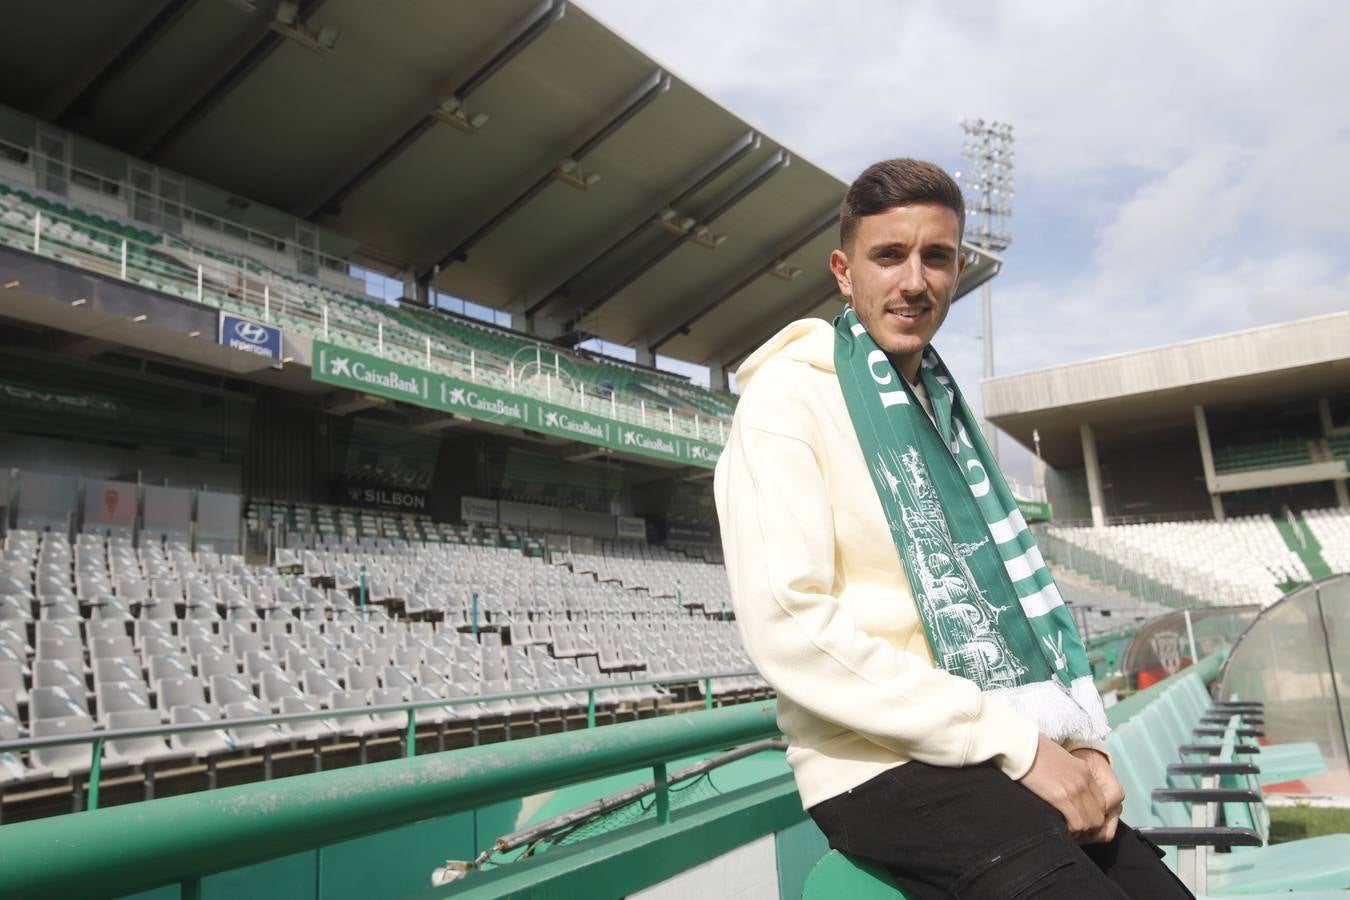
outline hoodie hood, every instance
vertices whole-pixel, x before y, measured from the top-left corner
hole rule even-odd
[[[809,318],[795,321],[786,326],[750,355],[735,372],[737,385],[743,392],[755,374],[770,360],[781,358],[805,363],[831,374],[835,373],[834,354],[834,327],[828,322],[819,318]]]

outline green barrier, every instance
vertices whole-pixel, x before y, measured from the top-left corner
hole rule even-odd
[[[568,785],[776,736],[775,702],[768,701],[684,714],[372,764],[7,825],[0,832],[0,898],[118,897],[167,884],[182,883],[184,896],[194,896],[204,876],[378,832]]]
[[[1227,655],[1227,648],[1215,652],[1201,659],[1197,664],[1182,669],[1167,678],[1133,694],[1107,709],[1107,721],[1113,727],[1121,725],[1142,710],[1180,680],[1196,673],[1206,685],[1212,684],[1217,678],[1223,662]]]

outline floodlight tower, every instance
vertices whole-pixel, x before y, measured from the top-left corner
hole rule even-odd
[[[986,122],[982,119],[965,119],[960,123],[965,135],[961,156],[971,167],[964,173],[956,173],[966,192],[966,241],[981,249],[1000,254],[1012,243],[1008,222],[1013,194],[1014,129],[1012,125],[1001,122]],[[993,377],[994,369],[991,283],[987,280],[982,287],[984,378]],[[998,456],[997,431],[986,418],[982,424],[985,438],[997,460]]]

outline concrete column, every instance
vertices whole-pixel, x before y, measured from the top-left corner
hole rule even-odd
[[[648,339],[644,337],[635,340],[634,345],[636,355],[635,362],[639,365],[650,367],[654,367],[654,354],[650,348]]]
[[[431,307],[431,291],[429,278],[418,280],[411,271],[404,275],[404,295],[413,299],[420,305],[426,307]]]
[[[1334,427],[1330,406],[1329,399],[1321,396],[1318,400],[1318,411],[1324,437],[1330,437]]]
[[[1321,424],[1323,437],[1328,439],[1332,436],[1334,425],[1330,407],[1329,399],[1321,396],[1318,400],[1318,411]],[[1333,485],[1339,508],[1350,508],[1350,491],[1347,487],[1347,479],[1335,479]]]
[[[728,383],[726,368],[720,358],[711,358],[707,363],[709,370],[709,389],[715,391],[726,391]]]
[[[1104,505],[1101,476],[1094,431],[1089,423],[1081,423],[1080,432],[1093,526],[1102,528],[1105,524]]]
[[[1214,465],[1212,449],[1207,424],[1207,419],[1203,406],[1195,405],[1193,409],[1204,475],[1207,489],[1210,493],[1212,510],[1216,520],[1221,522],[1225,520],[1221,497],[1221,493],[1217,488],[1217,477]]]

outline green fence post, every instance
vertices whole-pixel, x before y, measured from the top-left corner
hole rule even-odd
[[[478,626],[479,613],[478,592],[472,592],[471,597],[472,625],[472,634],[476,637],[479,632],[479,624]]]
[[[671,820],[669,790],[666,767],[665,763],[657,763],[653,768],[656,802],[656,816],[659,824],[669,824]]]
[[[407,711],[407,720],[406,757],[411,758],[415,756],[415,741],[416,737],[415,728],[415,712],[411,707]]]
[[[712,689],[712,677],[704,679],[705,705],[705,709],[712,710],[714,705]]]
[[[594,688],[590,688],[588,692],[587,719],[587,729],[595,728],[596,708],[596,693]]]
[[[91,761],[88,802],[88,810],[94,810],[98,809],[101,774],[101,763],[103,744],[103,738],[98,738],[93,742],[91,754]]]

